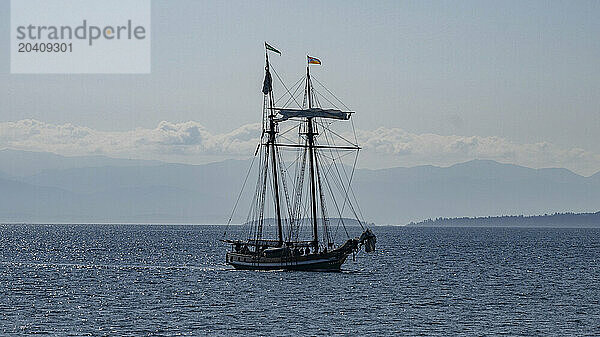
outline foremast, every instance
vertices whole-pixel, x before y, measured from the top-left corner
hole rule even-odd
[[[263,93],[268,96],[267,98],[268,124],[268,128],[264,131],[268,134],[268,138],[266,148],[267,154],[269,151],[272,164],[272,173],[274,194],[275,212],[277,227],[278,241],[277,246],[279,247],[283,246],[283,231],[281,215],[281,211],[278,173],[277,164],[277,148],[276,144],[277,124],[275,121],[276,110],[274,108],[274,104],[272,88],[272,78],[270,72],[269,65],[268,52],[265,50],[266,61],[265,72],[266,70],[265,79],[265,83],[263,87]]]

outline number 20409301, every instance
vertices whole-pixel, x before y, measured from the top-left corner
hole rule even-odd
[[[45,52],[49,53],[56,52],[68,53],[72,52],[72,43],[18,43],[18,53],[27,52],[27,53],[34,52],[39,52],[43,53]]]

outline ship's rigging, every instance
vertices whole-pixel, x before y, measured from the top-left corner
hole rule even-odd
[[[258,255],[270,247],[274,249],[287,248],[312,250],[312,254],[334,250],[335,239],[342,233],[353,243],[347,225],[358,225],[365,231],[363,218],[352,183],[359,150],[352,117],[353,112],[328,89],[310,73],[310,64],[306,69],[306,74],[292,86],[288,88],[269,60],[269,51],[280,52],[266,44],[265,77],[263,83],[263,104],[262,135],[231,217],[230,222],[236,210],[249,176],[254,172],[257,177],[245,223],[248,227],[246,240],[224,240],[230,243],[253,247],[251,251]],[[274,99],[273,88],[272,72],[286,92],[278,98]],[[343,122],[347,125],[350,120],[351,132],[340,131],[336,127]],[[321,107],[321,99],[326,101],[330,107]],[[309,57],[309,64],[314,63],[318,59]],[[314,85],[313,80],[320,86],[318,90]],[[269,231],[272,227],[276,232]]]

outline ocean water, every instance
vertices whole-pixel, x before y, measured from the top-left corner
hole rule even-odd
[[[0,335],[30,334],[89,336],[303,335],[512,336],[600,336],[600,229],[438,228],[377,227],[378,250],[372,254],[360,253],[356,260],[347,262],[341,273],[233,271],[224,262],[225,247],[220,242],[223,226],[92,225],[0,225]]]

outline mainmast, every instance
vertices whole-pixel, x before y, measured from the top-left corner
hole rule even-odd
[[[274,193],[274,197],[278,237],[278,247],[283,246],[283,231],[282,227],[280,203],[277,163],[277,156],[276,138],[277,128],[274,120],[275,116],[274,102],[271,84],[271,77],[269,67],[268,53],[266,51],[266,79],[268,78],[269,83],[268,98],[269,115],[268,113],[269,128],[265,131],[269,135],[267,143],[267,153],[270,147],[270,152],[272,164],[272,170]]]
[[[319,246],[318,237],[317,211],[316,192],[315,170],[314,167],[315,162],[314,153],[314,139],[315,133],[313,128],[312,117],[307,117],[307,132],[306,134],[308,143],[309,161],[309,169],[311,189],[311,210],[312,214],[313,236],[313,244],[315,251],[318,251]],[[307,64],[307,70],[306,91],[309,109],[312,109],[312,97],[309,67]]]

